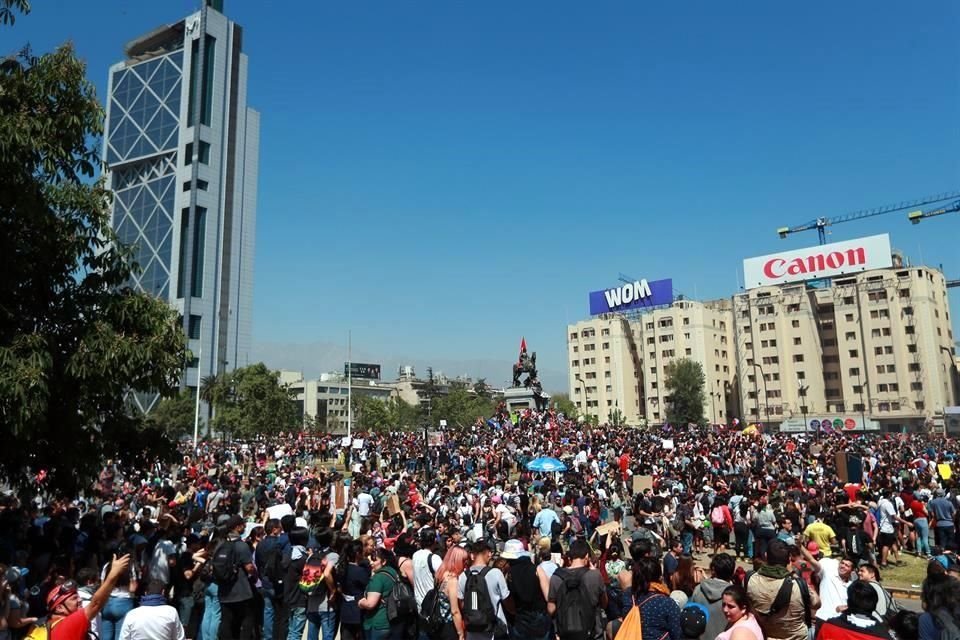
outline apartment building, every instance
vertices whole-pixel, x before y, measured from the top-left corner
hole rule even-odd
[[[933,417],[957,402],[957,374],[945,278],[942,273],[927,267],[894,267],[849,274],[816,286],[804,282],[758,287],[733,297],[736,361],[743,418],[775,425],[809,425],[812,420],[831,415],[859,428],[879,427],[883,431],[919,430],[931,425]]]
[[[638,424],[643,420],[652,423],[665,422],[669,397],[666,387],[665,367],[674,360],[688,358],[700,363],[705,373],[705,416],[710,422],[723,423],[736,414],[737,393],[732,306],[730,300],[706,302],[679,300],[669,305],[629,316],[606,314],[568,326],[569,394],[578,409],[603,421],[609,420],[612,412],[619,409],[628,424]]]

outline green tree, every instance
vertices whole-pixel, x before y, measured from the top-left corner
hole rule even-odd
[[[382,433],[390,430],[390,413],[384,401],[362,394],[353,394],[353,400],[355,427],[361,431]]]
[[[579,412],[574,403],[565,392],[564,393],[556,394],[551,398],[551,405],[556,411],[561,412],[567,417],[574,418],[579,414]]]
[[[402,430],[415,429],[418,425],[418,409],[398,397],[392,397],[386,403],[391,429]]]
[[[103,179],[95,180],[104,116],[84,67],[69,44],[51,53],[34,58],[28,48],[0,60],[0,266],[0,419],[3,425],[6,450],[0,461],[0,474],[9,483],[26,487],[41,468],[47,472],[47,488],[72,494],[92,480],[105,456],[133,462],[145,455],[144,445],[163,439],[125,401],[133,393],[172,395],[178,389],[187,347],[179,315],[164,302],[133,290],[129,285],[136,266],[109,227],[110,194]],[[29,5],[21,0],[1,0],[0,22],[11,24],[14,10],[29,11]]]
[[[466,427],[472,424],[479,417],[486,419],[492,415],[495,408],[494,400],[490,396],[482,397],[473,392],[466,384],[459,382],[452,382],[447,394],[438,396],[433,402],[432,423],[431,427],[436,427],[441,419],[445,419],[451,427]]]
[[[626,421],[623,412],[618,408],[613,408],[608,414],[608,424],[609,424],[615,427],[621,427],[625,425]]]
[[[302,420],[293,399],[293,395],[287,386],[280,383],[279,372],[269,370],[262,362],[225,373],[220,383],[213,388],[212,396],[215,413],[213,424],[216,429],[236,437],[249,438],[261,434],[274,434],[299,430],[302,426]]]
[[[705,376],[700,363],[686,358],[670,362],[665,369],[666,378],[665,387],[670,396],[667,405],[666,417],[668,422],[675,425],[684,426],[691,423],[699,425],[704,423],[704,405],[705,399],[704,390]]]
[[[160,400],[147,417],[147,424],[153,426],[174,438],[187,434],[193,434],[196,406],[194,397],[190,393],[182,392],[171,397]]]

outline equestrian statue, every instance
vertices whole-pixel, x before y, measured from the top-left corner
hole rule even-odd
[[[536,358],[536,351],[528,355],[525,338],[522,338],[520,348],[519,361],[513,364],[513,374],[512,387],[521,387],[520,378],[523,373],[527,375],[523,383],[523,387],[530,388],[537,377]]]

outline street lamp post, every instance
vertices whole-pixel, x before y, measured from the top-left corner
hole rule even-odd
[[[763,383],[764,405],[766,420],[769,427],[769,409],[765,379],[765,374],[760,364],[754,361],[753,366],[759,370],[761,375],[761,379]],[[758,421],[760,416],[759,409],[759,396],[758,389],[754,390],[757,392],[756,407],[756,412]],[[758,386],[755,383],[755,388]]]
[[[808,386],[804,386],[798,378],[798,395],[800,399],[800,407],[803,419],[804,429],[805,433],[808,427],[806,417],[806,404],[805,397]],[[817,435],[818,442],[820,438],[820,430],[818,422]]]
[[[584,380],[579,374],[575,374],[575,378],[580,384],[582,388],[583,392],[583,414],[586,415],[587,402],[586,395],[586,385]]]
[[[863,392],[864,391],[862,382],[861,377],[860,370],[858,367],[857,372],[858,385],[860,389],[860,393],[859,394],[860,398],[861,418],[861,428],[863,433],[866,434],[865,410],[865,406]]]

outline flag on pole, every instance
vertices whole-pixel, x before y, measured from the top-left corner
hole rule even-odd
[[[527,350],[527,349],[525,341],[525,337],[522,337],[520,347],[520,352],[524,354]]]

